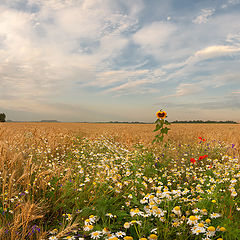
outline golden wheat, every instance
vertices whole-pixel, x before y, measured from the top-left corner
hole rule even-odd
[[[71,175],[71,170],[68,166],[68,162],[64,165],[52,166],[52,170],[46,168],[47,164],[52,164],[47,158],[48,154],[56,158],[67,153],[70,145],[75,136],[86,136],[89,138],[95,138],[101,135],[108,136],[130,148],[139,142],[145,145],[150,146],[155,134],[154,133],[154,124],[131,124],[77,123],[4,123],[0,125],[0,189],[1,193],[0,198],[4,209],[7,209],[11,201],[18,201],[17,196],[22,194],[26,194],[25,200],[21,200],[14,210],[14,215],[11,222],[6,222],[6,219],[0,215],[0,239],[6,239],[6,227],[10,225],[9,239],[25,239],[29,232],[29,226],[37,219],[44,219],[44,214],[48,213],[48,206],[40,202],[37,195],[40,190],[44,192],[50,179],[54,176],[59,177],[64,171],[64,176],[63,181]],[[240,149],[240,124],[171,124],[171,129],[166,140],[170,139],[176,143],[185,143],[189,144],[198,141],[198,137],[202,137],[210,141],[223,141],[230,144],[235,144],[238,154]],[[70,229],[76,227],[75,222],[61,231],[57,236],[62,236]],[[47,234],[43,228],[38,235],[39,239],[43,239]],[[27,194],[30,190],[32,193],[30,198]],[[45,159],[45,163],[40,162]]]

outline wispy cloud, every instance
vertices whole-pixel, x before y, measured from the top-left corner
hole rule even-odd
[[[193,21],[193,23],[199,24],[206,23],[208,22],[209,18],[209,17],[213,15],[215,11],[215,9],[202,9],[200,15],[196,17]]]
[[[35,96],[43,96],[53,94],[59,94],[67,88],[72,86],[76,81],[87,81],[94,80],[97,69],[104,69],[115,58],[120,54],[122,49],[127,45],[128,39],[122,35],[132,29],[136,23],[134,19],[123,14],[113,12],[107,2],[103,6],[99,3],[97,6],[95,1],[85,1],[81,4],[77,1],[29,1],[28,4],[35,4],[39,7],[39,12],[33,13],[25,12],[10,8],[1,7],[0,31],[1,59],[0,73],[3,87],[8,90],[9,94],[19,95],[24,94]]]
[[[159,98],[160,99],[165,99],[174,97],[178,97],[192,95],[201,92],[204,88],[203,89],[203,85],[200,81],[200,83],[182,83],[177,87],[176,92],[175,94],[166,95]]]
[[[170,69],[174,70],[173,72],[169,74],[166,78],[168,81],[177,77],[182,77],[190,73],[192,74],[196,69],[197,64],[217,58],[228,56],[232,57],[235,56],[240,56],[240,46],[236,44],[229,43],[229,40],[228,42],[229,45],[217,45],[209,46],[200,50],[196,51],[193,55],[189,57],[185,60],[181,62],[174,63],[168,64],[163,66],[163,69],[169,70]],[[210,66],[212,62],[208,63],[210,62],[206,63]],[[228,77],[230,73],[227,73]],[[225,74],[221,75],[223,76],[227,74]],[[216,64],[216,61],[215,63],[212,64]],[[204,67],[206,66],[205,64]]]
[[[133,94],[156,92],[156,89],[151,85],[158,82],[164,77],[165,73],[164,71],[158,69],[154,70],[144,69],[137,70],[123,69],[124,70],[107,71],[98,73],[96,77],[97,82],[96,80],[91,83],[87,83],[88,86],[96,86],[100,87],[106,90],[103,90],[103,94],[110,93],[114,94],[115,96],[119,96]]]
[[[223,9],[229,7],[229,6],[233,6],[239,4],[240,4],[240,0],[227,0],[226,3],[222,4],[221,6]]]

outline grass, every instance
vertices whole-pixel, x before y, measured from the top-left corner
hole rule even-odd
[[[23,124],[1,124],[0,161],[0,239],[123,239],[127,240],[136,239],[177,239],[181,240],[190,239],[240,239],[240,194],[239,153],[238,136],[228,137],[235,129],[224,130],[220,133],[216,131],[216,126],[212,126],[216,133],[210,137],[211,131],[204,132],[206,127],[193,129],[192,124],[187,134],[187,126],[177,129],[173,124],[172,132],[163,144],[150,145],[153,126],[126,126],[126,131],[118,129],[116,125],[106,125],[104,136],[102,124],[97,131],[95,125],[65,125],[40,124],[39,126]],[[207,141],[199,141],[198,136],[205,137]],[[136,128],[142,127],[142,130],[135,133]],[[90,127],[95,127],[95,133]],[[149,136],[141,138],[141,131],[143,136]],[[197,162],[191,161],[192,157]],[[127,140],[127,134],[131,134]],[[151,127],[148,135],[147,130]],[[223,140],[218,139],[221,135]]]

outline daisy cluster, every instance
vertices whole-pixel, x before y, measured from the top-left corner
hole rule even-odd
[[[139,144],[133,149],[116,142],[112,137],[101,136],[93,139],[87,138],[81,138],[60,134],[57,141],[43,134],[39,141],[34,141],[34,133],[26,135],[24,144],[7,143],[12,155],[5,155],[5,160],[0,169],[1,202],[0,211],[0,234],[5,234],[3,239],[43,239],[47,240],[70,239],[138,240],[171,239],[203,239],[207,240],[240,239],[239,221],[240,217],[240,166],[238,157],[227,154],[228,144],[221,142],[210,142],[206,139],[197,139],[194,145],[172,142],[146,148]]]
[[[93,141],[87,139],[81,140],[81,147],[77,144],[77,149],[73,150],[76,167],[78,174],[73,173],[80,181],[75,185],[79,194],[77,199],[82,201],[84,196],[88,206],[76,203],[77,207],[82,210],[78,214],[84,219],[83,227],[78,229],[81,238],[90,239],[176,239],[223,239],[227,236],[234,225],[234,219],[239,218],[239,190],[240,166],[237,158],[221,154],[216,159],[216,152],[211,152],[211,145],[207,154],[203,154],[205,150],[204,146],[197,147],[200,152],[187,152],[187,145],[176,146],[169,144],[164,151],[168,153],[177,149],[184,148],[184,156],[169,160],[149,149],[139,146],[133,152],[107,138],[102,137]],[[86,216],[89,211],[93,215]],[[196,162],[190,161],[194,157]]]

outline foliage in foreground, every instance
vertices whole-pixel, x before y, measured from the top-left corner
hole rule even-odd
[[[177,145],[169,141],[163,145],[148,149],[141,145],[137,145],[135,150],[131,151],[111,140],[103,137],[94,140],[74,138],[66,144],[64,135],[62,143],[51,146],[47,138],[42,137],[41,144],[32,140],[25,143],[25,150],[9,145],[1,153],[0,189],[1,193],[0,220],[0,239],[115,239],[183,239],[240,239],[240,193],[239,189],[240,179],[240,166],[237,158],[226,154],[227,148],[232,147],[220,142],[197,141],[192,145],[181,144]],[[27,138],[35,138],[30,133]]]

